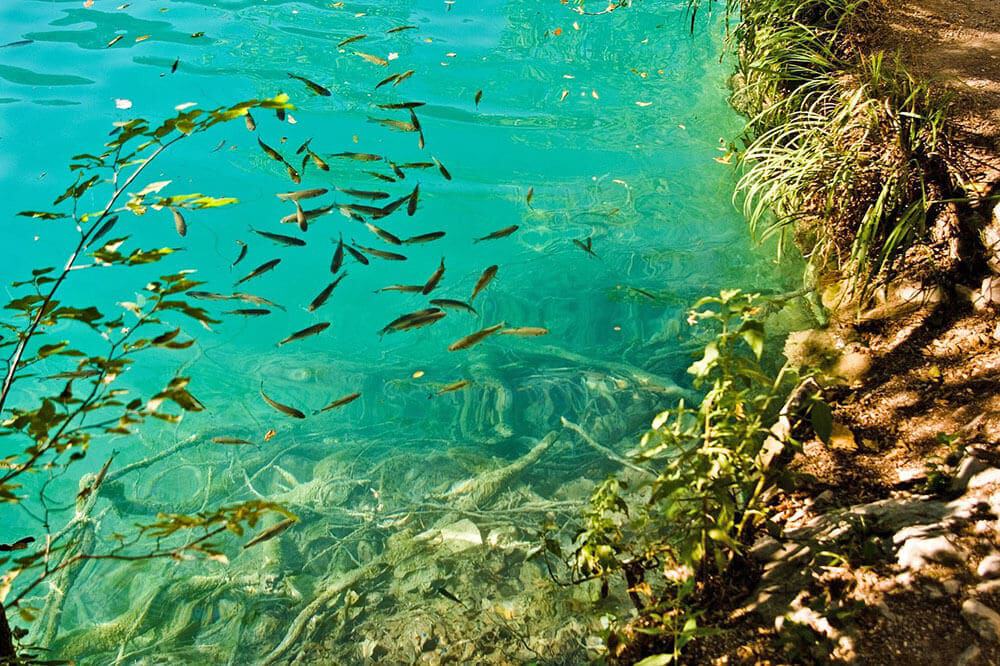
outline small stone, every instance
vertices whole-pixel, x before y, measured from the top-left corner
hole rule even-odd
[[[973,599],[968,599],[963,602],[961,609],[963,617],[972,629],[983,639],[990,642],[1000,642],[1000,614],[980,602]]]
[[[962,557],[955,545],[943,536],[925,538],[917,537],[908,539],[900,548],[897,554],[897,563],[904,569],[916,571],[932,563],[943,563],[962,562]]]
[[[974,296],[973,305],[976,310],[983,310],[1000,304],[1000,276],[992,275],[984,279],[978,291]]]
[[[987,579],[993,579],[1000,578],[1000,554],[994,552],[983,559],[977,567],[977,574],[981,577]]]
[[[973,489],[982,488],[988,486],[1000,484],[1000,468],[989,468],[975,474],[969,481],[967,485],[968,489]]]
[[[942,587],[947,594],[953,596],[958,595],[962,589],[962,584],[960,580],[954,578],[950,578],[942,581]]]
[[[952,490],[957,492],[965,490],[974,476],[988,468],[987,464],[979,458],[975,456],[966,454],[960,461],[955,475],[952,480],[951,485]]]
[[[959,656],[956,662],[956,666],[973,666],[982,663],[981,661],[982,653],[979,647],[975,645],[971,645]]]

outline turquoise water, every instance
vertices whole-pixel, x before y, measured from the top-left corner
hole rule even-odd
[[[683,2],[645,3],[601,16],[579,16],[561,3],[387,1],[370,3],[203,1],[81,3],[21,0],[0,7],[0,44],[31,41],[0,48],[0,175],[6,283],[41,265],[61,265],[74,237],[67,224],[13,217],[18,210],[42,209],[66,187],[69,156],[98,150],[113,122],[141,116],[157,122],[185,102],[209,108],[286,91],[296,108],[285,122],[260,110],[255,134],[289,158],[304,140],[331,165],[328,173],[309,166],[298,187],[239,121],[178,144],[135,183],[172,180],[164,194],[194,192],[239,198],[237,206],[185,213],[189,233],[179,240],[166,210],[127,219],[130,246],[184,248],[153,269],[74,273],[62,298],[114,311],[157,275],[193,268],[207,291],[230,292],[234,281],[267,260],[282,258],[278,268],[239,287],[285,306],[261,318],[220,314],[246,304],[199,302],[223,321],[208,330],[178,318],[197,344],[186,351],[150,355],[118,382],[148,397],[176,373],[192,377],[191,390],[207,408],[175,425],[152,423],[135,436],[97,441],[75,472],[50,482],[48,496],[70,497],[81,472],[98,469],[113,449],[118,468],[184,442],[176,453],[115,481],[97,506],[94,552],[107,551],[110,535],[162,512],[191,512],[257,496],[281,502],[300,515],[301,523],[259,548],[242,551],[239,540],[224,543],[230,566],[217,562],[89,563],[64,583],[66,596],[49,591],[30,600],[52,627],[45,636],[58,654],[91,663],[261,663],[267,658],[322,663],[475,661],[511,663],[540,658],[572,664],[597,654],[585,648],[598,629],[588,593],[551,584],[538,560],[526,560],[535,531],[546,517],[570,528],[589,485],[615,468],[561,425],[562,417],[580,425],[604,445],[624,451],[656,413],[690,390],[685,371],[697,343],[685,323],[685,308],[698,297],[727,287],[778,288],[774,266],[753,248],[730,200],[734,179],[718,147],[741,127],[728,105],[719,28],[688,34]],[[419,206],[412,217],[402,210],[375,223],[401,238],[444,230],[444,239],[396,248],[338,212],[315,219],[306,234],[278,221],[294,209],[273,194],[306,187],[382,190],[401,197],[420,184]],[[497,277],[475,300],[476,315],[454,310],[428,328],[379,336],[380,329],[399,315],[426,307],[428,297],[467,299],[481,272],[499,265]],[[502,479],[480,506],[455,513],[451,485],[515,462],[551,431],[561,437],[525,469]],[[406,261],[344,262],[347,275],[324,306],[311,313],[305,308],[330,280],[330,262],[338,236],[406,256]],[[437,169],[405,169],[405,179],[390,184],[362,172],[393,173],[387,164],[328,157],[346,151],[379,154],[399,164],[440,160],[454,178],[447,181]],[[468,350],[447,351],[460,336],[498,323],[549,329],[542,337],[493,336]],[[381,110],[374,105],[415,100],[427,146],[420,150],[414,133],[391,131],[370,118],[408,119],[406,112]],[[31,501],[0,507],[13,535],[39,534],[38,506]],[[390,284],[423,284],[444,257],[446,273],[431,296],[375,291]],[[301,236],[306,247],[281,247],[253,233],[250,228]],[[269,396],[310,414],[299,421],[276,412],[259,396],[262,383]],[[277,347],[289,333],[323,321],[332,324],[319,335]],[[322,84],[333,94],[322,98],[286,75],[291,72]],[[304,204],[368,203],[336,191]],[[342,408],[311,415],[332,400],[358,391],[362,397]],[[348,587],[316,606],[309,605],[338,581],[357,574]],[[23,382],[13,397],[23,401],[51,387]],[[412,536],[455,524],[464,538]],[[252,439],[254,446],[229,447],[210,442],[217,436]],[[411,68],[416,73],[397,86],[375,83]],[[98,209],[108,193],[94,188],[82,205]],[[478,243],[472,240],[514,225],[513,235]],[[69,329],[57,332],[93,347],[97,341]],[[462,379],[469,386],[441,396],[439,389]],[[235,269],[239,240],[249,244],[248,255]],[[387,60],[383,66],[354,55],[355,50]],[[368,37],[338,49],[338,42],[357,33]],[[443,586],[464,600],[460,604],[436,592]],[[56,523],[72,514],[57,500]],[[572,242],[590,239],[595,258]],[[289,634],[300,618],[312,616],[307,627]]]

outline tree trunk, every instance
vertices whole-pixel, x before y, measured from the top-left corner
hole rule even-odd
[[[15,663],[16,657],[12,634],[6,616],[6,611],[4,607],[0,605],[0,664],[11,664]]]

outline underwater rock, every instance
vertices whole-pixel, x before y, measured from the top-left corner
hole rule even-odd
[[[443,545],[456,552],[483,545],[482,535],[478,527],[471,520],[463,519],[446,526],[429,530],[417,535],[415,539],[419,541],[424,541],[436,545]]]

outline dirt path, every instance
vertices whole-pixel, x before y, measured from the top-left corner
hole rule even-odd
[[[916,74],[948,89],[954,96],[954,119],[959,141],[972,157],[967,166],[971,176],[980,182],[995,183],[1000,179],[1000,3],[996,0],[890,0],[887,30],[880,41],[887,52],[898,51],[906,65]]]

